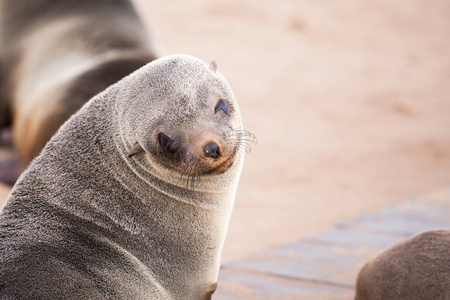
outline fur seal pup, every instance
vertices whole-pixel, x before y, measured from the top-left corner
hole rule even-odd
[[[446,300],[450,299],[450,230],[430,230],[418,234],[394,245],[388,248],[367,263],[360,271],[357,279],[355,300],[426,300],[430,299],[437,300]]]
[[[0,123],[4,127],[12,124],[14,145],[25,166],[39,153],[50,138],[65,121],[92,97],[140,67],[157,58],[157,54],[149,34],[137,14],[131,2],[127,0],[37,0],[29,1],[1,0],[0,7]]]
[[[121,80],[93,98],[61,127],[16,183],[0,215],[0,299],[210,299],[217,285],[221,251],[227,229],[245,153],[246,141],[253,136],[243,129],[237,103],[225,78],[217,70],[214,62],[209,66],[197,58],[185,55],[173,55],[156,60]]]

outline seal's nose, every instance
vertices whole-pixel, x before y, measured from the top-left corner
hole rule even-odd
[[[212,142],[211,142],[204,147],[203,152],[206,157],[219,158],[220,156],[219,147],[216,143]]]

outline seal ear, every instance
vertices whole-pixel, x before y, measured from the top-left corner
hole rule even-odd
[[[128,155],[128,157],[130,157],[134,156],[134,155],[144,151],[144,150],[140,145],[139,143],[136,143],[130,151]]]
[[[211,61],[211,62],[209,66],[209,69],[214,72],[216,72],[217,68],[217,64],[215,60]]]

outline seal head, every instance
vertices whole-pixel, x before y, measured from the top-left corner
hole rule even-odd
[[[146,96],[153,100],[138,97],[127,105],[139,107],[138,115],[131,116],[130,112],[136,113],[136,109],[127,109],[123,111],[122,122],[129,121],[128,125],[122,132],[122,140],[126,140],[129,158],[136,158],[143,154],[154,170],[158,170],[164,173],[178,173],[178,182],[182,184],[194,184],[199,177],[221,174],[231,167],[235,159],[238,150],[243,148],[247,141],[252,139],[253,135],[243,130],[237,105],[233,93],[221,74],[216,71],[217,65],[213,61],[210,66],[197,59],[188,58],[183,55],[175,55],[154,62],[145,77],[150,79],[146,84]]]

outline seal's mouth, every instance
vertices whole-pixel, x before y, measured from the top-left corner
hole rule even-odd
[[[202,155],[190,155],[188,160],[182,163],[181,169],[182,168],[178,183],[186,186],[187,187],[191,186],[192,188],[195,186],[195,182],[202,176],[212,176],[224,173],[231,168],[235,160],[237,154],[240,152],[251,153],[252,145],[257,142],[255,135],[245,130],[235,130],[231,136],[223,141],[228,144],[224,145],[221,143],[218,145],[214,143],[209,143],[204,147]]]
[[[187,143],[184,139],[172,134],[171,137],[169,132],[157,132],[155,139],[156,145],[145,150],[137,142],[127,156],[131,157],[142,152],[147,152],[156,159],[156,161],[164,167],[180,174],[177,184],[193,188],[196,181],[205,176],[212,176],[224,173],[231,168],[235,160],[236,156],[239,152],[250,152],[253,144],[257,142],[255,135],[245,130],[231,130],[227,136],[222,138],[216,137],[210,138],[206,137],[194,139]]]
[[[236,148],[232,153],[225,158],[216,158],[212,161],[203,157],[193,157],[187,162],[180,165],[177,169],[181,172],[177,184],[180,185],[193,188],[198,180],[203,177],[216,175],[224,173],[229,169],[230,169],[234,162],[237,152]]]
[[[217,166],[212,169],[206,170],[202,173],[205,175],[217,175],[223,173],[229,169],[233,164],[234,160],[236,156],[237,150],[235,149],[229,157],[222,162]]]

